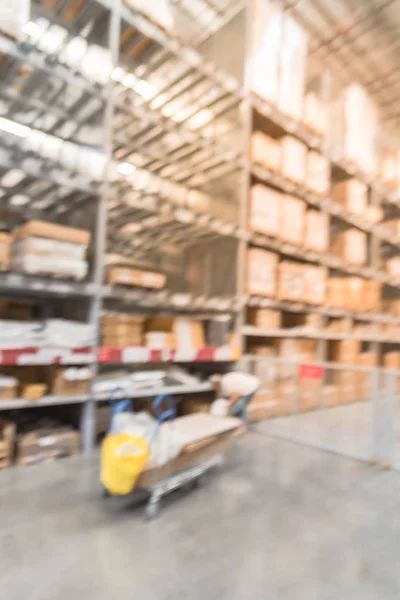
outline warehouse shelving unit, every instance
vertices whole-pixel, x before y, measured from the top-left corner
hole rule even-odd
[[[90,364],[96,373],[105,364],[195,363],[225,363],[237,360],[237,352],[229,348],[204,348],[193,354],[176,351],[152,352],[144,348],[107,349],[99,346],[99,322],[102,311],[120,305],[142,313],[189,314],[202,318],[225,315],[234,321],[241,348],[245,351],[247,338],[303,337],[316,340],[357,339],[376,345],[400,342],[387,336],[334,334],[323,330],[328,318],[347,318],[358,321],[400,326],[400,318],[383,314],[364,313],[246,294],[245,284],[245,259],[248,246],[270,249],[282,256],[325,267],[330,271],[379,281],[392,290],[400,289],[400,281],[381,271],[378,256],[383,245],[398,251],[400,239],[385,228],[349,211],[328,197],[319,195],[250,160],[248,148],[255,118],[293,136],[329,159],[332,167],[367,184],[377,206],[400,208],[400,194],[367,174],[328,147],[324,139],[251,92],[249,79],[252,17],[250,2],[239,0],[203,2],[204,24],[189,0],[175,0],[178,29],[169,31],[141,12],[133,11],[120,0],[88,0],[76,4],[74,14],[66,12],[70,3],[59,0],[33,0],[31,21],[20,44],[0,34],[0,100],[6,104],[4,118],[97,150],[105,160],[104,176],[96,179],[74,169],[67,170],[19,143],[11,134],[0,148],[0,177],[17,170],[20,178],[11,188],[0,184],[0,220],[17,224],[33,217],[71,225],[90,224],[95,236],[91,275],[87,281],[67,281],[10,272],[0,273],[0,293],[39,297],[46,306],[56,299],[85,304],[87,317],[96,328],[95,347],[68,352],[52,349],[0,350],[0,364]],[[371,258],[369,266],[350,265],[330,253],[321,254],[248,230],[248,201],[250,181],[258,181],[304,200],[307,205],[369,235]],[[168,274],[168,287],[160,291],[128,288],[104,283],[105,252],[119,253],[146,266],[156,265]],[[68,68],[62,56],[74,35],[108,50],[110,77],[101,84],[84,77],[78,63]],[[246,325],[247,307],[273,308],[284,312],[321,314],[321,330],[287,329],[262,330]],[[92,394],[73,398],[45,397],[34,404],[19,399],[0,403],[0,410],[64,404],[83,404],[82,429],[85,451],[93,449],[96,403],[105,399]],[[238,20],[239,39],[246,29],[246,48],[238,48],[245,76],[231,74],[220,65],[227,61],[228,48],[217,57],[213,40],[234,18]],[[312,55],[321,56],[335,68],[335,60],[322,40],[328,32],[309,22],[295,2],[282,2],[282,7],[293,14],[310,33],[313,40]],[[55,25],[68,33],[52,47],[38,39]],[[211,391],[209,384],[156,390],[179,394]],[[196,268],[196,286],[182,277],[193,261]],[[318,359],[325,360],[326,344],[320,343]],[[351,64],[347,80],[357,78],[357,69]]]

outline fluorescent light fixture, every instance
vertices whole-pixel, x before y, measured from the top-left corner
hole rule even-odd
[[[213,112],[209,109],[203,109],[188,120],[188,126],[192,129],[197,129],[203,126],[209,122],[213,117]]]
[[[134,91],[140,95],[147,100],[151,99],[155,96],[156,92],[155,88],[145,80],[139,80],[134,87]]]
[[[131,88],[136,85],[136,81],[137,81],[134,75],[129,73],[124,76],[122,80],[122,85],[127,88]]]
[[[15,186],[19,183],[24,179],[25,175],[23,171],[19,169],[13,169],[9,171],[2,177],[1,182],[1,183],[4,187],[8,187],[11,188]]]
[[[26,126],[4,118],[0,116],[0,130],[7,132],[20,137],[26,137],[30,134],[31,130],[30,128]]]
[[[14,206],[23,206],[27,204],[28,204],[29,200],[30,200],[28,196],[21,194],[16,194],[10,198],[9,203]]]
[[[135,172],[136,168],[135,166],[129,163],[123,162],[125,163],[120,163],[117,167],[117,172],[121,174],[126,176],[130,176],[131,175]]]
[[[126,74],[126,73],[122,68],[118,67],[117,67],[112,71],[111,76],[111,78],[115,81],[122,81]]]
[[[27,23],[22,27],[22,32],[31,37],[38,37],[41,35],[42,31],[40,27],[34,22],[31,21]]]

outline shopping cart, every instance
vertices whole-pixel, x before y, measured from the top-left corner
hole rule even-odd
[[[222,462],[222,455],[218,455],[209,457],[190,467],[177,472],[173,471],[173,460],[150,469],[150,480],[147,476],[145,488],[147,492],[146,517],[151,520],[158,514],[162,498],[173,491],[188,486],[197,487],[202,476],[209,470]],[[157,421],[157,428],[150,442],[150,449],[159,432],[161,425],[169,422],[173,432],[173,427],[177,414],[175,400],[170,396],[162,394],[155,398],[152,404],[153,413]],[[117,414],[132,410],[132,401],[121,396],[121,390],[117,389],[113,393],[110,399],[112,410],[112,418]],[[104,496],[113,496],[107,489],[103,489]],[[130,493],[135,495],[139,490],[134,488]],[[140,476],[138,482],[140,488]]]

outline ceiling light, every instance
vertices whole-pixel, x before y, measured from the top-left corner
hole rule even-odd
[[[145,80],[139,80],[134,87],[134,91],[140,95],[147,100],[151,99],[155,96],[156,92],[155,88]]]
[[[126,74],[125,72],[122,68],[118,67],[117,67],[112,71],[111,76],[111,78],[115,81],[122,81]]]
[[[124,76],[122,80],[122,84],[123,86],[128,88],[133,87],[136,83],[137,80],[133,74],[128,74]]]
[[[121,174],[126,176],[130,176],[131,175],[135,172],[136,168],[135,166],[129,163],[123,162],[125,163],[120,163],[117,167],[117,171]]]
[[[27,196],[22,194],[16,194],[10,198],[9,203],[10,204],[14,206],[22,206],[26,205],[29,201],[31,199]]]
[[[209,122],[213,117],[213,112],[209,109],[203,109],[188,120],[188,126],[192,129],[197,129],[203,126]]]
[[[41,35],[42,31],[40,27],[34,22],[31,21],[27,23],[22,27],[22,32],[31,37],[38,37]]]
[[[30,128],[26,126],[4,118],[0,116],[0,130],[7,132],[20,137],[24,137],[28,136],[31,130]]]

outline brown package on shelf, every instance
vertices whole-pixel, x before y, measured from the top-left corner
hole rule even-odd
[[[2,400],[10,400],[16,398],[18,395],[18,381],[15,377],[8,375],[4,375],[0,372],[0,404]]]
[[[361,346],[361,342],[358,340],[342,340],[340,341],[335,341],[331,342],[329,350],[329,361],[336,363],[342,363],[356,365],[360,354]]]
[[[400,219],[390,219],[392,220],[385,221],[383,224],[386,228],[396,236],[400,236]],[[1,236],[0,238],[0,244],[1,242]]]
[[[165,345],[166,348],[175,347],[178,349],[199,349],[205,346],[205,342],[204,327],[202,322],[194,319],[156,316],[147,320],[145,325],[146,333],[146,346],[155,349],[163,349],[156,347]]]
[[[289,261],[282,261],[279,265],[278,288],[278,298],[285,300],[298,301],[303,301],[306,292],[305,288],[304,265],[303,265]]]
[[[400,278],[400,258],[398,257],[393,257],[386,261],[386,272],[392,277],[396,278]]]
[[[274,253],[259,249],[252,248],[247,251],[247,272],[246,276],[247,284],[247,293],[250,294],[273,297],[276,295],[277,285],[277,277],[278,255]]]
[[[105,346],[141,346],[143,342],[143,325],[144,317],[120,314],[112,314],[102,316],[101,323],[101,332],[102,344]]]
[[[291,195],[284,195],[282,199],[281,210],[280,233],[280,240],[291,243],[299,246],[303,244],[304,238],[306,207],[305,202]]]
[[[368,189],[367,185],[353,178],[344,180],[334,185],[331,192],[331,196],[334,201],[341,204],[350,212],[355,214],[364,215],[367,206],[368,198]]]
[[[345,296],[346,286],[344,278],[329,278],[327,282],[327,287],[326,306],[334,308],[345,308],[346,300],[346,294]]]
[[[17,463],[21,465],[26,465],[33,464],[79,454],[80,450],[80,436],[76,431],[66,428],[52,428],[48,429],[40,428],[24,435],[18,436],[17,443]]]
[[[350,334],[352,329],[352,319],[348,318],[334,318],[328,325],[325,329],[326,333],[331,333]]]
[[[251,137],[250,146],[250,155],[253,162],[274,171],[279,172],[281,165],[281,147],[280,142],[260,132],[254,132]]]
[[[394,351],[390,352],[388,352],[383,355],[383,364],[384,368],[389,369],[400,369],[400,352]]]
[[[319,406],[321,390],[322,385],[321,380],[317,379],[300,379],[298,400],[299,406],[298,405],[299,412],[304,412],[314,410]]]
[[[365,280],[363,283],[364,293],[364,297],[363,302],[364,306],[364,310],[372,312],[379,313],[382,309],[382,304],[381,300],[382,292],[382,283],[377,281],[369,280]]]
[[[266,309],[250,308],[248,311],[248,320],[249,324],[262,329],[279,329],[281,326],[281,312],[277,310],[270,309]]]
[[[303,267],[304,289],[303,298],[305,302],[315,305],[320,305],[324,302],[326,294],[326,287],[327,273],[325,268],[316,266],[307,265]]]
[[[16,298],[0,298],[0,319],[8,319],[20,321],[29,321],[35,319],[35,314],[38,313],[39,303],[35,301]]]
[[[332,246],[332,253],[350,264],[359,265],[365,265],[367,258],[367,234],[356,229],[353,228],[348,230],[339,232],[336,233]]]
[[[160,289],[165,286],[166,276],[162,274],[153,272],[139,270],[128,267],[111,266],[108,270],[107,277],[107,283],[112,284],[143,287],[153,289]]]
[[[307,147],[300,141],[292,136],[286,135],[281,139],[282,155],[282,166],[281,171],[283,176],[297,183],[304,184],[306,179],[306,167]]]
[[[304,109],[304,122],[312,131],[321,136],[325,136],[328,129],[328,112],[326,104],[321,101],[314,93],[310,92],[305,96]]]
[[[389,153],[384,156],[381,165],[381,175],[382,181],[388,185],[393,188],[398,188],[398,169],[397,158],[396,154]]]
[[[72,397],[75,396],[83,396],[89,394],[90,384],[92,377],[92,370],[88,367],[73,367],[65,368],[55,367],[49,372],[50,382],[49,386],[50,390],[50,393],[56,396]]]
[[[256,422],[279,416],[286,416],[289,414],[290,410],[289,404],[285,395],[280,393],[280,386],[275,386],[268,390],[262,390],[258,392],[247,407],[247,418],[249,422]]]
[[[306,248],[313,251],[322,253],[328,251],[329,239],[329,216],[316,210],[308,210],[305,219],[305,229],[304,244]]]
[[[48,389],[46,384],[40,383],[28,383],[23,385],[21,394],[23,399],[31,401],[35,401],[41,398],[46,395]]]
[[[66,226],[59,225],[42,221],[30,221],[13,232],[13,236],[15,240],[31,237],[47,238],[61,241],[74,243],[80,245],[88,245],[90,241],[91,235],[89,231]]]
[[[322,407],[336,407],[339,403],[339,387],[336,385],[326,385],[322,387],[321,394],[321,403]]]
[[[327,194],[330,188],[331,167],[329,160],[319,153],[314,151],[310,151],[307,153],[306,174],[306,186],[312,191],[318,194],[325,195]]]
[[[10,255],[11,241],[12,239],[10,235],[6,233],[0,232],[0,270],[8,270],[10,265]]]
[[[14,452],[15,437],[16,431],[16,426],[13,422],[6,420],[0,420],[0,469],[4,468],[9,467],[12,463]]]
[[[259,184],[252,187],[250,191],[250,209],[248,222],[248,226],[250,230],[274,237],[278,237],[280,232],[280,226],[282,195],[281,193],[271,188]]]

